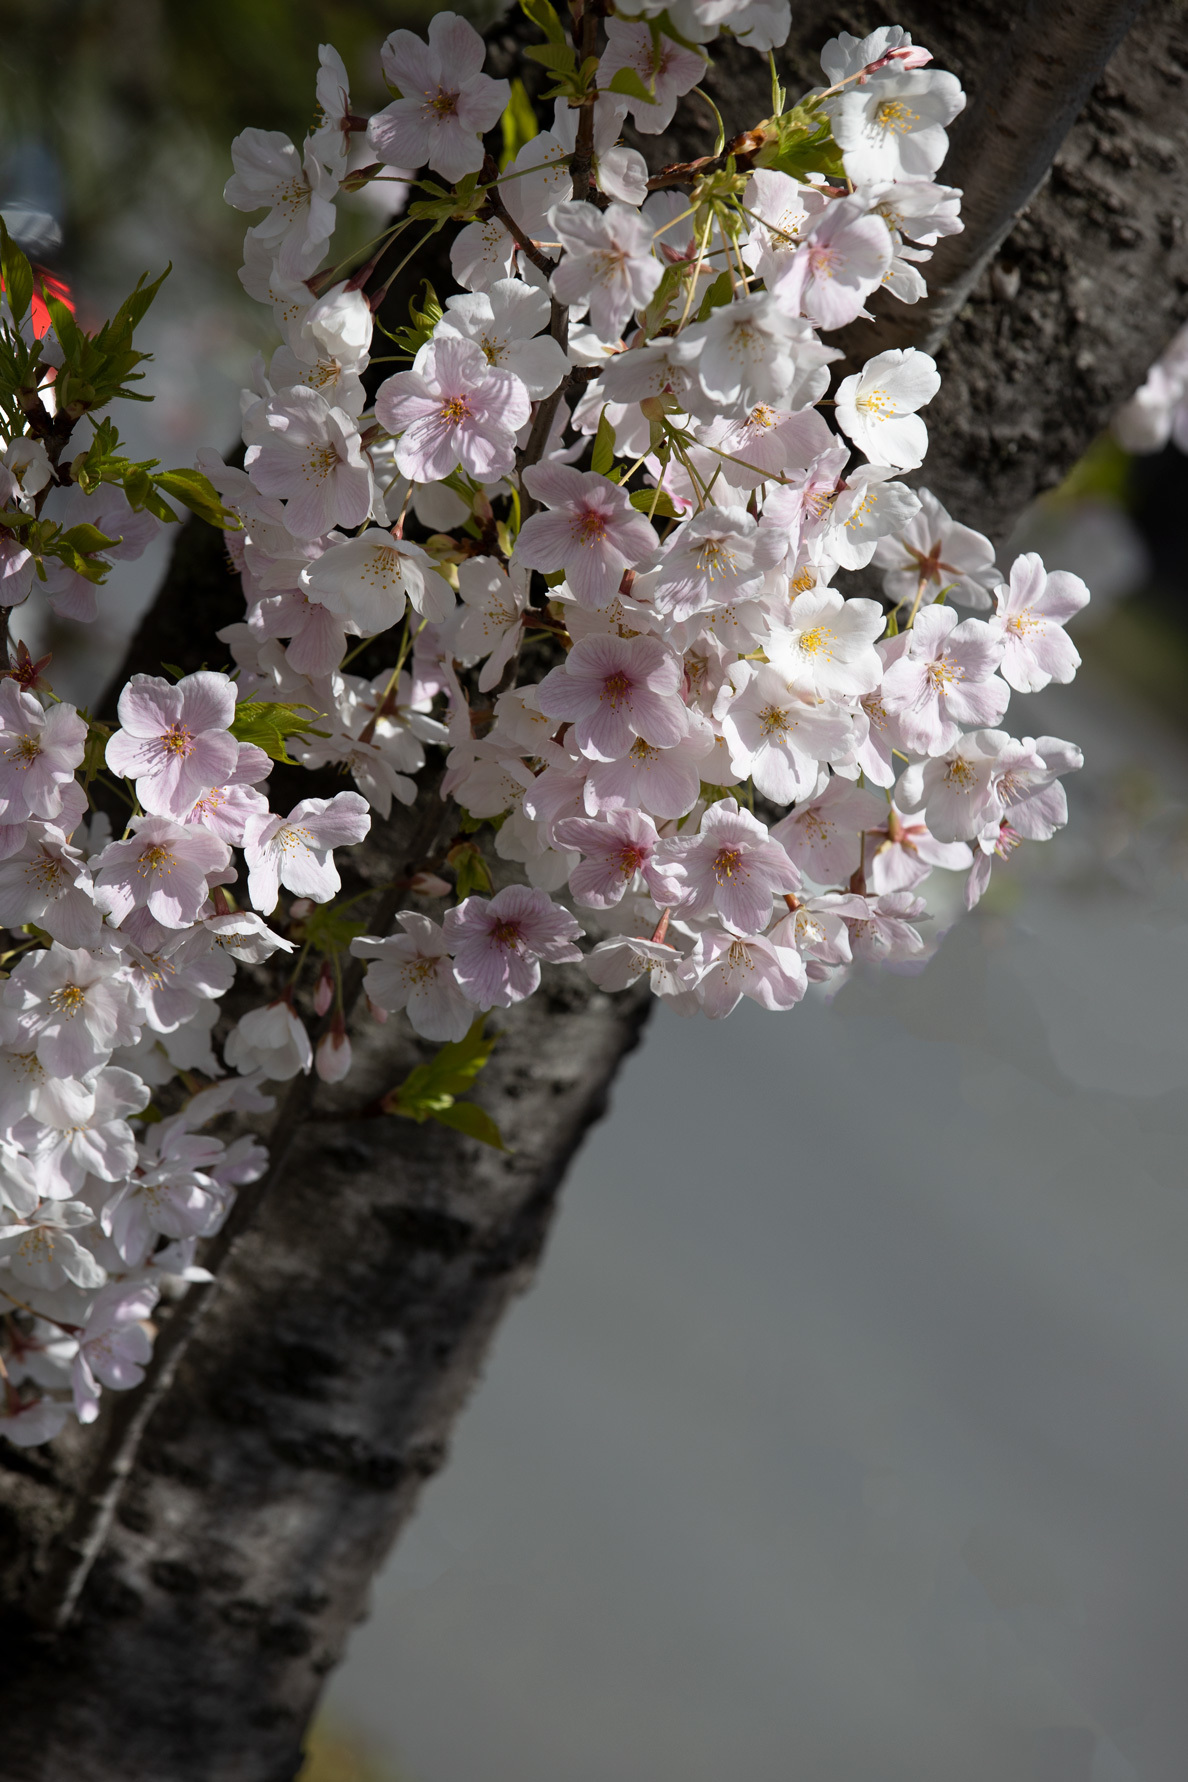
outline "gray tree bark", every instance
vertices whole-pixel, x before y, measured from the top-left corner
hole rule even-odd
[[[243,1199],[215,1247],[219,1281],[164,1314],[152,1377],[139,1394],[107,1396],[100,1425],[28,1454],[0,1444],[0,1782],[289,1782],[299,1768],[302,1733],[385,1553],[447,1449],[450,1432],[509,1299],[532,1279],[565,1168],[641,1028],[647,1001],[548,976],[541,995],[500,1017],[503,1036],[478,1092],[515,1150],[506,1158],[442,1128],[358,1114],[423,1055],[402,1025],[355,1024],[357,1071],[340,1089],[301,1082],[280,1099],[271,1176]],[[1025,502],[1067,472],[1188,311],[1188,261],[1182,222],[1188,202],[1188,22],[1175,0],[1152,0],[1102,76],[1102,65],[1136,8],[1085,0],[1056,4],[806,4],[796,7],[793,45],[781,59],[790,86],[817,84],[816,50],[833,31],[901,21],[963,80],[972,102],[953,132],[953,161],[971,188],[970,227],[945,254],[929,307],[879,314],[878,345],[937,344],[945,384],[927,414],[934,444],[926,480],[955,513],[1001,538]],[[124,670],[213,660],[213,631],[240,612],[216,537],[189,528]],[[433,852],[441,817],[429,793],[355,852],[359,886],[390,884]],[[770,109],[762,60],[726,48],[708,82],[732,132],[754,123]],[[654,167],[706,151],[707,141],[676,135],[643,141]],[[517,27],[491,33],[494,59],[523,72]],[[391,920],[393,895],[376,893],[369,920]]]

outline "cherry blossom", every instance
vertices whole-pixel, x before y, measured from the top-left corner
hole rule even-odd
[[[385,381],[376,395],[376,419],[398,437],[395,462],[402,474],[416,481],[432,481],[444,476],[459,465],[482,481],[506,475],[513,469],[516,430],[529,419],[530,401],[524,385],[512,373],[492,367],[478,344],[449,333],[434,338],[418,351],[411,370],[399,372]]]
[[[284,523],[296,539],[318,538],[337,525],[356,527],[367,517],[371,503],[371,474],[351,417],[342,410],[331,407],[319,393],[299,384],[267,402],[264,417],[270,438],[249,446],[245,461],[254,482],[263,494],[285,498]]]
[[[840,427],[872,463],[903,470],[913,469],[922,463],[927,450],[927,430],[915,411],[933,398],[941,382],[934,362],[928,355],[912,348],[884,351],[868,361],[862,371],[844,379],[838,389],[836,413]]]
[[[928,179],[938,169],[948,149],[946,127],[964,106],[964,96],[954,75],[929,68],[909,68],[897,73],[894,62],[861,84],[850,86],[837,97],[827,101],[834,137],[841,150],[847,176],[858,185],[866,181]]]
[[[1089,590],[1080,578],[1066,571],[1047,572],[1037,554],[1027,553],[1017,558],[1011,569],[1009,585],[1000,585],[996,591],[996,611],[987,628],[1002,646],[1001,671],[1004,680],[1018,692],[1037,692],[1053,681],[1063,684],[1071,681],[1080,665],[1079,655],[1062,626],[1089,602]]]
[[[694,917],[716,912],[728,927],[746,935],[762,932],[770,918],[774,894],[798,891],[801,877],[782,845],[770,839],[767,827],[729,797],[711,805],[703,815],[697,836],[666,839],[662,852],[680,868],[685,891],[681,912]]]
[[[846,599],[832,588],[818,588],[797,595],[779,626],[773,630],[766,654],[793,687],[816,698],[873,692],[883,678],[883,664],[873,646],[886,624],[879,603],[861,598]]]
[[[533,993],[540,982],[541,960],[554,964],[581,961],[581,952],[573,943],[583,932],[573,917],[540,890],[510,884],[490,899],[472,895],[445,913],[445,938],[453,951],[457,978],[464,994],[480,1008],[507,1007]]]
[[[182,820],[201,794],[228,780],[239,764],[239,743],[228,731],[235,714],[236,698],[234,683],[225,674],[203,671],[183,677],[172,685],[159,677],[135,674],[121,692],[117,708],[121,727],[107,740],[106,764],[118,776],[134,779],[138,800],[147,812]]]
[[[461,992],[454,972],[449,943],[439,924],[416,912],[404,911],[397,917],[405,933],[386,937],[360,936],[350,942],[353,956],[371,960],[364,978],[365,993],[374,1005],[393,1014],[405,1009],[412,1029],[427,1039],[456,1042],[464,1036],[474,1019],[474,1006]]]
[[[568,584],[580,604],[593,609],[603,606],[617,593],[624,572],[654,552],[659,541],[651,524],[631,506],[626,493],[603,476],[552,463],[532,466],[523,473],[526,490],[549,511],[531,515],[520,530],[513,561],[545,573],[564,570]]]
[[[653,901],[661,907],[678,903],[683,893],[671,864],[655,857],[659,839],[655,823],[643,813],[627,809],[611,812],[601,820],[566,818],[555,825],[554,834],[561,846],[578,850],[585,858],[568,876],[573,899],[588,907],[604,909],[620,902],[639,873]]]
[[[207,897],[207,877],[223,870],[230,861],[230,850],[224,842],[197,828],[184,826],[160,815],[132,818],[130,839],[109,843],[93,861],[96,905],[116,922],[122,922],[136,908],[144,907],[166,928],[186,928],[195,922]]]
[[[541,682],[538,695],[541,710],[549,716],[572,722],[579,749],[598,760],[614,760],[627,753],[637,736],[656,748],[672,747],[684,735],[688,722],[679,694],[681,674],[679,661],[659,639],[646,636],[630,638],[593,634],[576,643],[562,666],[552,670]]]
[[[35,696],[21,691],[12,679],[0,683],[0,818],[10,824],[34,816],[52,821],[62,813],[65,787],[73,786],[75,772],[85,752],[87,728],[74,707],[63,702],[45,712]]]
[[[812,794],[817,785],[821,761],[843,756],[852,744],[853,722],[849,713],[800,696],[777,668],[740,661],[733,667],[714,708],[730,753],[731,765],[740,776],[751,776],[758,792],[784,805]]]
[[[721,1019],[730,1014],[744,995],[772,1012],[789,1009],[802,999],[808,986],[805,968],[799,953],[760,935],[743,936],[710,928],[698,936],[691,956],[679,975],[683,981],[693,986],[702,1009],[712,1019]]]
[[[564,258],[549,282],[555,298],[579,314],[588,309],[592,326],[602,341],[613,342],[619,338],[631,314],[646,304],[659,284],[663,269],[651,252],[651,231],[636,211],[614,201],[604,212],[568,200],[553,206],[549,214],[551,226],[564,249]]]
[[[624,68],[634,71],[654,96],[651,104],[629,95],[627,108],[638,130],[646,134],[660,134],[668,128],[674,115],[678,99],[702,80],[706,67],[703,57],[662,35],[655,39],[646,25],[612,17],[606,20],[607,47],[599,61],[599,85],[608,88],[614,74]]]
[[[519,379],[532,399],[550,395],[568,372],[566,355],[551,334],[541,332],[550,324],[550,306],[547,292],[516,279],[502,279],[490,284],[485,290],[451,296],[433,337],[438,340],[454,335],[477,343],[491,367],[504,370]]]
[[[408,605],[435,624],[446,620],[456,605],[447,582],[436,571],[430,557],[421,547],[382,528],[371,528],[356,537],[331,544],[318,559],[301,571],[300,584],[309,599],[343,620],[347,629],[359,636],[374,636],[399,623]]]
[[[989,625],[976,619],[961,620],[948,606],[934,605],[920,611],[898,658],[886,669],[881,695],[886,710],[897,716],[899,727],[910,751],[940,756],[957,741],[960,724],[992,726],[1004,715],[1011,693],[996,671],[1003,659],[1003,644]]]
[[[482,135],[496,126],[508,102],[510,89],[507,80],[494,80],[482,72],[485,45],[473,26],[451,11],[435,15],[428,28],[428,43],[405,29],[393,31],[383,45],[381,56],[385,77],[401,96],[374,116],[368,127],[368,142],[380,160],[403,169],[426,163],[452,183],[481,168],[483,157]]]
[[[325,903],[339,891],[341,882],[333,857],[334,848],[357,843],[368,834],[371,819],[365,799],[353,792],[339,792],[331,799],[311,798],[300,801],[285,819],[272,814],[249,817],[245,831],[244,854],[248,867],[248,894],[255,908],[266,916],[276,907],[281,884],[299,896]]]
[[[881,284],[891,261],[891,240],[881,217],[869,213],[861,199],[837,199],[807,225],[799,248],[773,276],[769,289],[792,314],[803,313],[824,328],[838,328],[852,321],[861,313],[866,297]]]
[[[954,522],[930,489],[921,488],[918,492],[920,507],[892,536],[879,539],[872,560],[885,571],[882,585],[887,596],[898,604],[935,600],[942,591],[961,604],[978,609],[989,608],[991,593],[1000,581],[990,541],[974,530]]]

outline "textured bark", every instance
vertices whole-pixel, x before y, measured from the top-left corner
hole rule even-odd
[[[238,1209],[216,1287],[164,1318],[152,1395],[108,1395],[98,1429],[68,1433],[43,1454],[0,1447],[0,1581],[7,1606],[0,1701],[0,1782],[288,1782],[298,1768],[301,1733],[389,1544],[446,1450],[450,1429],[510,1296],[531,1278],[566,1164],[647,1012],[641,998],[605,998],[571,972],[498,1021],[505,1032],[479,1092],[516,1151],[507,1159],[442,1129],[356,1114],[422,1055],[401,1023],[356,1026],[358,1071],[338,1090],[301,1083],[281,1102],[278,1168]],[[1067,471],[1182,318],[1188,274],[1180,220],[1188,202],[1188,24],[1175,0],[1152,0],[1062,145],[1053,172],[960,313],[939,353],[946,383],[927,415],[935,445],[926,480],[956,512],[1000,536],[1027,500]],[[829,34],[900,20],[962,79],[972,103],[954,133],[954,155],[986,202],[943,277],[968,276],[1035,179],[1025,108],[1010,139],[994,114],[1002,69],[1031,67],[1017,52],[1041,19],[1097,21],[1049,75],[1068,97],[1091,80],[1119,7],[969,3],[823,5],[798,5],[794,46],[783,59],[790,86],[817,84],[816,50]],[[163,591],[130,650],[129,669],[222,661],[213,631],[241,610],[217,538],[188,527]],[[770,109],[762,59],[724,47],[707,82],[733,133]],[[352,863],[365,883],[386,884],[431,848],[423,811],[383,826]],[[642,141],[654,167],[706,151],[709,141],[692,132]],[[879,319],[880,344],[912,344],[925,322],[901,308]],[[520,25],[492,33],[497,72],[524,71]],[[77,1589],[78,1607],[63,1632],[49,1631]]]

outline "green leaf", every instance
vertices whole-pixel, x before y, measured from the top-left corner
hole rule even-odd
[[[18,327],[29,310],[33,291],[33,274],[29,261],[17,244],[10,237],[2,218],[0,218],[0,273],[11,314]]]
[[[541,45],[532,45],[525,48],[523,53],[527,58],[537,62],[557,75],[572,75],[576,69],[576,55],[572,46],[564,43],[549,43]]]
[[[521,8],[527,18],[553,43],[562,44],[566,41],[565,32],[558,14],[548,0],[520,0]]]
[[[733,280],[729,270],[724,270],[715,278],[706,291],[698,311],[697,322],[704,322],[715,308],[724,306],[733,300]]]
[[[458,843],[447,855],[447,863],[455,872],[455,892],[459,902],[475,893],[490,894],[493,889],[491,875],[480,849],[474,842]]]
[[[351,939],[366,932],[367,924],[350,916],[345,909],[340,909],[331,904],[317,905],[302,923],[304,941],[316,951],[328,956],[349,951]]]
[[[180,502],[199,517],[216,528],[239,530],[242,524],[236,515],[226,509],[213,485],[206,476],[196,470],[183,468],[154,473],[151,480],[156,489]]]
[[[773,168],[799,178],[814,172],[841,179],[846,176],[841,151],[833,140],[829,118],[809,99],[801,102],[778,118],[766,121],[767,140],[755,156],[756,165]]]
[[[491,1055],[499,1036],[485,1036],[485,1014],[475,1020],[462,1040],[444,1045],[429,1063],[415,1067],[403,1081],[380,1099],[380,1106],[386,1112],[421,1121],[451,1106],[455,1097],[469,1089]]]
[[[658,495],[656,489],[646,489],[632,492],[629,499],[632,506],[646,515],[651,514],[657,518],[679,518],[678,512],[666,491],[660,490]]]
[[[604,407],[601,413],[597,430],[595,436],[591,461],[591,469],[597,474],[608,476],[614,467],[615,455],[615,432]]]
[[[110,538],[89,522],[82,522],[70,528],[59,535],[60,540],[69,544],[76,550],[85,555],[90,555],[116,545],[122,541],[118,538]]]
[[[510,1154],[509,1147],[505,1144],[498,1126],[489,1113],[475,1103],[463,1101],[433,1111],[432,1117],[441,1124],[458,1131],[500,1151]]]
[[[539,134],[539,125],[526,89],[522,81],[517,77],[511,81],[509,101],[501,117],[502,151],[499,164],[501,172],[505,170],[522,148]]]
[[[609,91],[626,95],[634,99],[650,104],[656,104],[656,94],[649,89],[635,69],[628,67],[621,67],[614,75],[609,84]]]
[[[285,746],[286,739],[306,734],[323,735],[327,733],[316,729],[313,720],[302,716],[302,712],[312,711],[310,707],[258,701],[243,701],[237,707],[229,732],[238,740],[260,747],[272,760],[295,765]]]

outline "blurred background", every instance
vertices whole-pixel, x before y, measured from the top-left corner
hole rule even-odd
[[[331,1685],[303,1782],[953,1782],[1182,1782],[1188,1738],[1188,1549],[1182,1495],[1188,1464],[1188,1235],[1185,992],[1188,987],[1187,460],[1174,449],[1133,460],[1108,438],[1028,515],[998,561],[1026,548],[1085,577],[1095,598],[1074,632],[1086,666],[1075,685],[1020,702],[1014,728],[1074,738],[1086,749],[1068,832],[1001,865],[981,909],[955,924],[922,974],[853,978],[838,995],[776,1018],[745,1004],[725,1027],[658,1014],[574,1170],[538,1284],[508,1319],[445,1469],[376,1586],[373,1609]],[[152,405],[124,406],[132,454],[187,465],[202,443],[230,450],[252,356],[276,343],[236,279],[245,218],[222,205],[231,137],[248,123],[300,135],[311,122],[318,41],[340,48],[360,111],[382,101],[377,45],[391,28],[424,24],[432,7],[295,0],[0,0],[0,210],[45,265],[68,281],[85,322],[102,320],[142,271],[174,267],[144,330]],[[55,653],[54,685],[79,701],[96,697],[163,573],[168,538],[101,591],[101,621],[80,637],[18,613],[15,633]],[[362,198],[345,231],[374,232]]]

